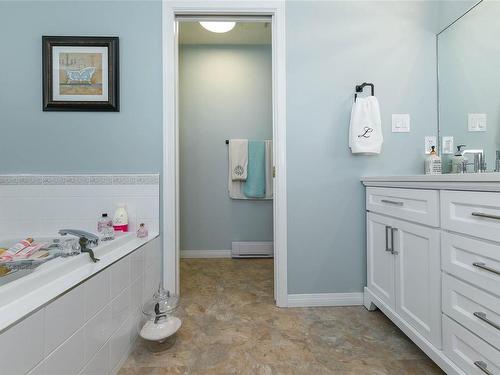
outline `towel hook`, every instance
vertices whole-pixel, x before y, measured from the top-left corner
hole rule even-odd
[[[366,86],[369,86],[371,89],[371,96],[374,96],[374,85],[373,83],[369,83],[365,82],[360,85],[356,85],[355,88],[355,92],[354,101],[356,101],[357,97],[357,93],[361,93]]]

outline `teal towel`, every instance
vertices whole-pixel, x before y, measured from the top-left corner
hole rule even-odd
[[[265,170],[265,141],[248,141],[248,157],[247,178],[244,187],[244,195],[250,198],[265,198],[265,192],[266,181]]]

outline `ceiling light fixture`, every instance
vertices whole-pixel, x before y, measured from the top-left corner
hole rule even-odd
[[[236,24],[236,22],[222,22],[206,21],[204,22],[199,22],[202,27],[209,31],[216,33],[224,33],[228,32],[234,28]]]

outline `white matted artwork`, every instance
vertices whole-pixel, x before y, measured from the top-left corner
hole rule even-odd
[[[52,90],[53,99],[60,101],[108,101],[108,47],[102,47],[54,46],[52,51],[53,57],[52,77],[53,81]]]

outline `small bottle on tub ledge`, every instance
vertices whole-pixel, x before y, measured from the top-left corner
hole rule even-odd
[[[144,223],[141,223],[138,230],[137,231],[137,238],[144,238],[148,237],[148,232],[147,228],[146,228]]]
[[[128,232],[128,215],[124,203],[119,203],[113,217],[113,227],[115,231],[122,232]]]
[[[101,236],[101,240],[104,241],[113,240],[114,238],[114,234],[113,221],[109,218],[107,213],[103,213],[99,221],[98,222],[98,232]]]

